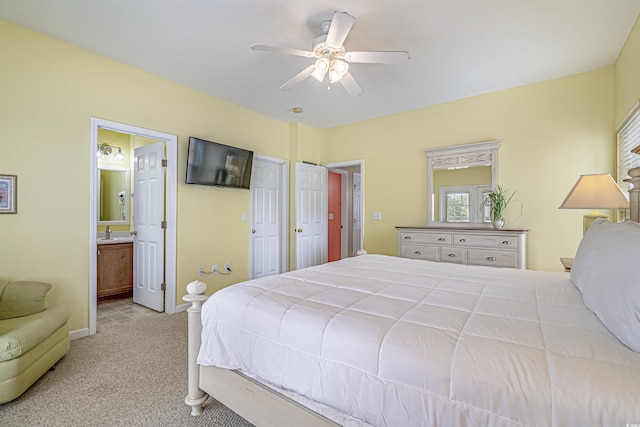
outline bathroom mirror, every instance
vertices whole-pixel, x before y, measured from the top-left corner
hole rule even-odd
[[[98,178],[97,183],[99,196],[97,199],[98,225],[106,225],[129,224],[130,200],[130,170],[125,168],[107,167],[100,166],[98,169]]]
[[[428,168],[428,225],[490,227],[491,223],[487,221],[486,215],[479,210],[479,205],[487,192],[498,185],[498,149],[502,140],[490,141],[425,150]],[[457,194],[463,193],[468,194],[469,214],[464,221],[454,215],[455,219],[447,220],[447,211],[445,206],[447,194]]]

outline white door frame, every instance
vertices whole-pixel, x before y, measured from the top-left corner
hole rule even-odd
[[[360,210],[362,218],[361,227],[361,235],[360,248],[367,250],[364,246],[365,230],[364,218],[365,218],[365,189],[364,187],[365,183],[365,165],[364,158],[360,160],[356,160],[328,163],[323,165],[329,169],[338,169],[342,167],[356,166],[360,166],[361,182],[361,203]]]
[[[254,154],[254,158],[265,161],[278,164],[281,170],[281,213],[280,234],[281,272],[288,272],[288,248],[289,244],[288,240],[289,194],[289,161],[281,159],[258,154]],[[251,230],[253,226],[253,205],[251,205],[249,235],[249,278],[252,279],[254,274],[253,267],[253,240]]]
[[[98,129],[101,128],[157,140],[165,142],[166,157],[168,162],[166,170],[166,197],[165,218],[167,222],[167,227],[165,231],[165,278],[166,287],[165,300],[165,312],[171,314],[176,313],[176,272],[177,256],[176,252],[177,226],[177,136],[160,132],[92,117],[91,121],[90,156],[90,182],[89,259],[89,335],[95,334],[97,329],[97,261],[96,257],[97,247],[97,218],[95,186],[97,179],[97,165],[96,148],[98,144]]]

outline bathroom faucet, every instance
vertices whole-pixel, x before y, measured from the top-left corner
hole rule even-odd
[[[111,232],[110,225],[107,225],[106,228],[105,234],[105,238],[106,240],[111,239]]]

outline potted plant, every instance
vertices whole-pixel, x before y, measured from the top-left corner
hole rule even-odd
[[[515,191],[509,194],[509,190],[505,190],[502,186],[499,185],[484,197],[485,198],[480,207],[483,212],[486,207],[490,207],[490,215],[494,228],[501,229],[504,225],[504,212],[507,207],[512,201],[522,203],[518,200],[514,200]]]

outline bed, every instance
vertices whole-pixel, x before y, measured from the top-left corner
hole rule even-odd
[[[197,416],[209,394],[255,425],[442,426],[620,426],[640,424],[640,271],[639,176],[631,175],[635,181],[631,194],[631,221],[615,225],[602,220],[593,224],[579,246],[571,273],[534,271],[458,265],[370,254],[234,285],[207,299],[201,281],[190,284],[184,299],[193,303],[189,310],[189,392],[185,401]]]

